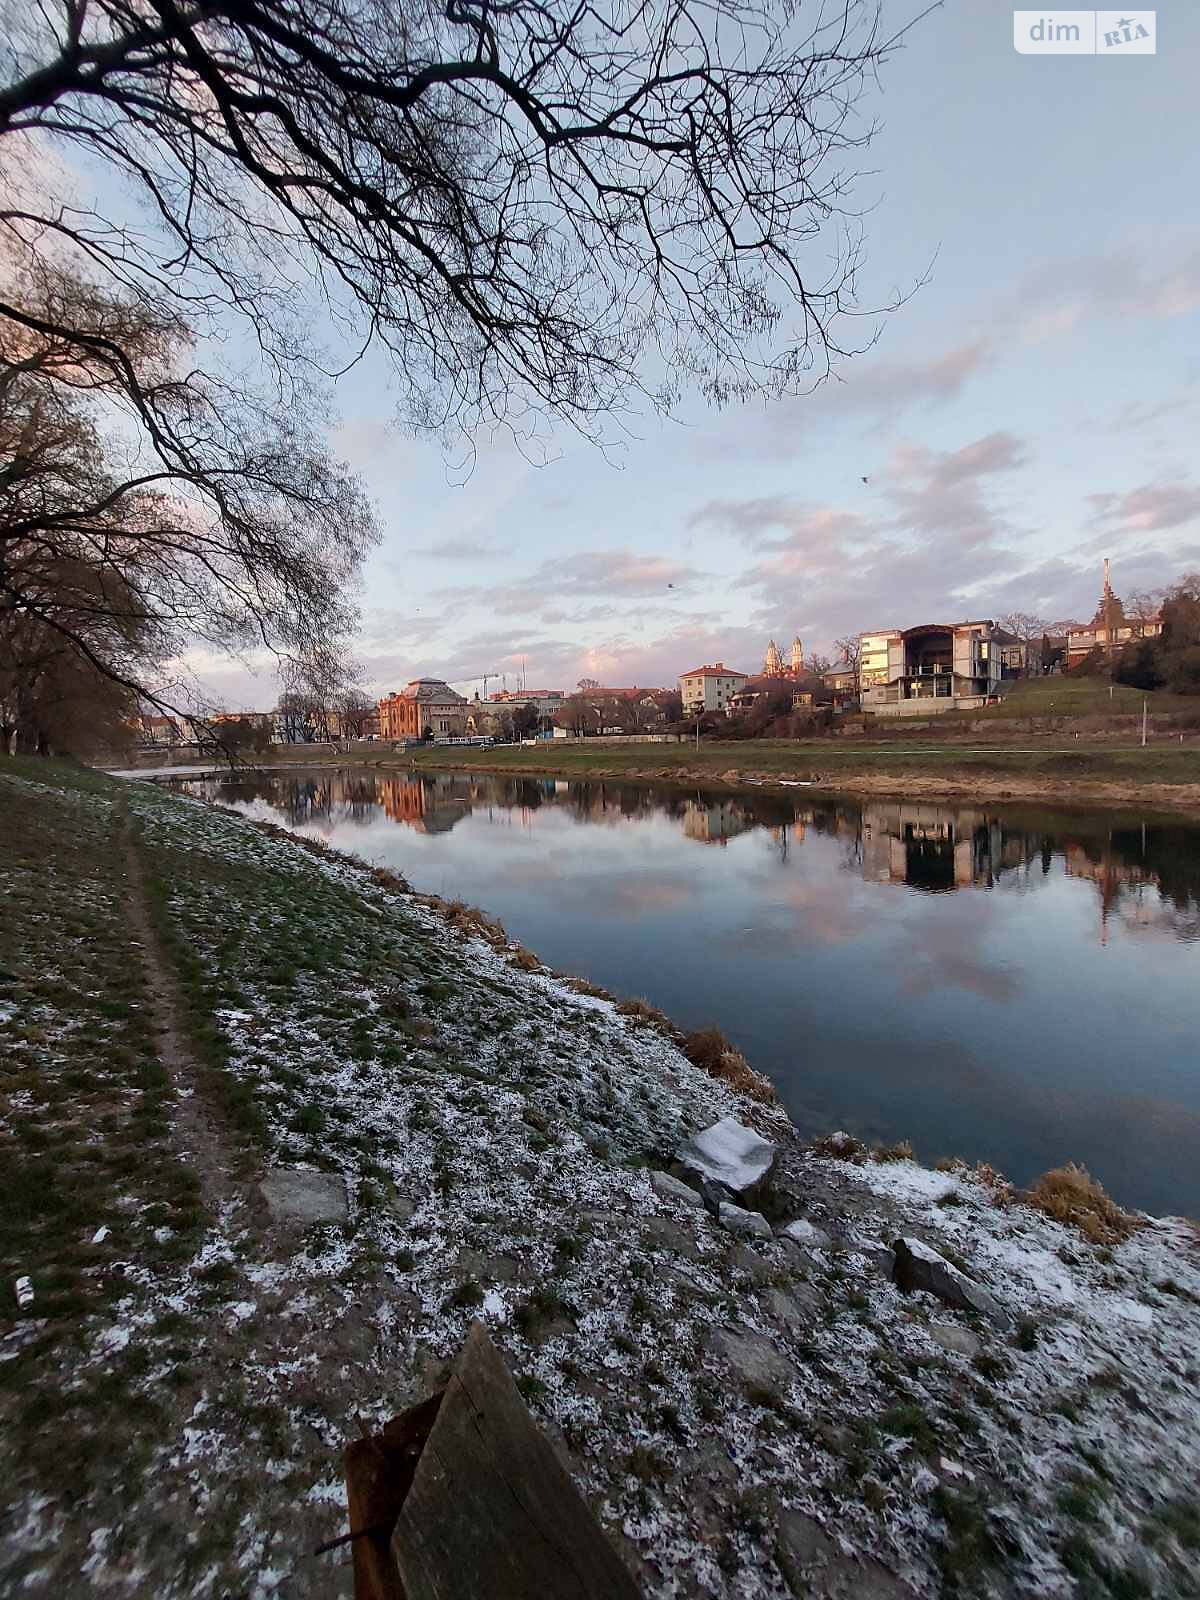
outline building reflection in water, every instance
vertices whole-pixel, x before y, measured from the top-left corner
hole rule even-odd
[[[1200,939],[1200,830],[1178,822],[1130,823],[1114,827],[1110,816],[1035,809],[932,804],[924,801],[816,799],[797,802],[787,796],[692,794],[634,784],[447,773],[401,775],[342,769],[299,774],[243,773],[217,780],[197,780],[184,786],[230,804],[264,803],[292,827],[328,832],[342,822],[369,824],[382,813],[389,821],[431,835],[446,835],[470,816],[483,823],[532,828],[542,807],[566,813],[577,822],[614,827],[652,818],[672,822],[689,841],[725,846],[754,832],[770,839],[784,867],[809,836],[834,836],[842,846],[843,865],[869,883],[928,893],[993,888],[1016,873],[1027,886],[1048,877],[1056,860],[1064,876],[1091,881],[1098,892],[1098,936],[1105,940],[1112,919],[1132,931],[1158,931],[1188,941]]]
[[[933,804],[899,802],[866,804],[862,809],[862,870],[864,878],[877,883],[897,882],[932,892],[974,887],[992,887],[1004,871],[1025,865],[1039,851],[1040,839],[1030,831],[1005,828],[997,817],[969,807],[946,808]]]

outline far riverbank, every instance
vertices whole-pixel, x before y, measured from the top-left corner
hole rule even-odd
[[[542,745],[483,750],[445,746],[380,765],[595,779],[633,779],[715,789],[791,789],[798,785],[846,795],[937,799],[1042,800],[1123,806],[1133,804],[1200,814],[1200,751],[1193,745],[1118,747],[1102,744],[1055,744],[1047,748],[999,745],[899,747],[893,741],[845,746],[826,741],[721,742],[701,746],[625,745]]]
[[[807,788],[862,797],[1036,801],[1121,807],[1133,805],[1200,816],[1200,743],[1157,741],[1147,746],[1056,736],[1043,742],[1026,735],[1024,741],[920,744],[900,740],[714,741],[700,744],[622,744],[603,741],[545,741],[533,746],[496,747],[434,746],[427,750],[394,751],[375,744],[276,747],[252,757],[246,765],[271,768],[360,765],[380,770],[442,770],[600,780],[643,781],[719,791]],[[176,767],[159,753],[147,753],[137,769]],[[181,777],[197,771],[196,764],[178,763]]]

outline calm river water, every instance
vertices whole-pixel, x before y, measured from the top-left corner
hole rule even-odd
[[[400,870],[416,887],[480,905],[555,968],[585,976],[623,996],[644,996],[687,1027],[716,1023],[774,1083],[800,1129],[816,1134],[840,1126],[868,1139],[910,1139],[922,1160],[950,1154],[991,1162],[1020,1183],[1065,1160],[1081,1161],[1127,1204],[1200,1216],[1200,827],[1130,814],[895,802],[693,794],[641,785],[423,773],[420,778],[328,769],[185,782],[182,787]]]

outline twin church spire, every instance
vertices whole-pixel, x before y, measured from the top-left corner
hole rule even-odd
[[[797,634],[792,641],[790,653],[790,667],[785,667],[783,658],[773,638],[769,640],[763,667],[763,677],[799,677],[803,671],[803,650],[801,638]]]

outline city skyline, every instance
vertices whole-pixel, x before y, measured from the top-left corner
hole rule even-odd
[[[364,476],[381,512],[386,538],[367,564],[358,652],[365,688],[382,693],[423,672],[463,689],[485,673],[571,687],[583,676],[619,683],[669,683],[696,662],[723,659],[754,671],[768,637],[803,636],[806,650],[829,655],[834,638],[897,618],[919,621],[1030,610],[1056,618],[1093,614],[1101,556],[1111,554],[1117,593],[1159,585],[1200,563],[1200,485],[1191,466],[1200,346],[1200,232],[1184,223],[1181,196],[1200,187],[1200,155],[1172,135],[1191,115],[1188,65],[1200,40],[1200,20],[1190,8],[1161,11],[1159,54],[1119,61],[1018,55],[1012,48],[1010,9],[988,2],[926,17],[883,71],[862,112],[881,121],[857,195],[867,209],[859,302],[870,308],[907,296],[893,313],[849,328],[867,348],[811,396],[710,410],[686,396],[676,421],[633,417],[608,453],[566,434],[534,442],[479,435],[456,453],[391,430],[387,374],[368,357],[341,382],[335,445]],[[259,676],[199,651],[188,660],[203,685],[224,703],[270,703],[279,688],[265,661]]]

